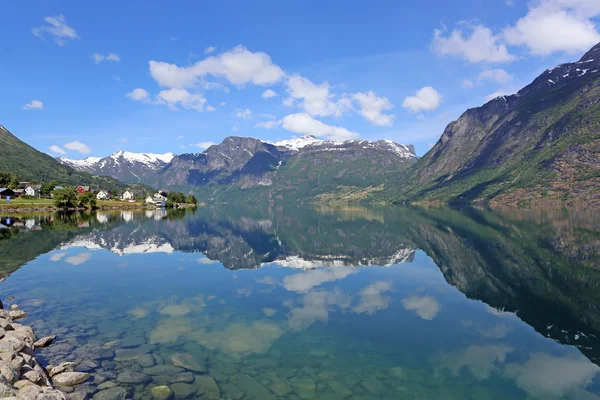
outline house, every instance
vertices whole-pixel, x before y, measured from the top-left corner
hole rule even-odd
[[[155,201],[160,200],[166,200],[167,198],[167,193],[160,191],[153,195],[153,197]]]
[[[24,189],[28,186],[30,185],[30,183],[26,181],[22,181],[24,182],[19,182],[19,188]]]
[[[155,203],[154,197],[152,196],[147,196],[145,200],[146,203],[153,204]]]
[[[122,198],[124,200],[130,200],[134,199],[134,194],[128,190],[123,193]]]
[[[110,197],[109,193],[107,191],[101,190],[96,194],[96,198],[99,200],[108,200]]]
[[[87,193],[85,192],[90,192],[90,187],[88,186],[78,186],[76,189],[76,191],[80,194]]]
[[[7,197],[11,197],[11,198],[15,196],[15,194],[13,190],[6,188],[0,188],[0,199],[6,199]]]
[[[14,192],[15,194],[14,195],[15,197],[19,197],[23,195],[24,193],[25,195],[25,190],[23,189],[15,189]]]
[[[25,189],[25,194],[34,197],[39,197],[41,188],[41,185],[28,185]]]
[[[62,190],[65,188],[62,186],[55,186],[53,190],[50,194],[50,198],[54,199],[54,191],[58,190]]]

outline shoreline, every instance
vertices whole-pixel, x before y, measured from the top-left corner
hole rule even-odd
[[[153,210],[158,208],[154,205],[138,204],[129,204],[127,205],[105,205],[99,206],[91,210],[89,208],[81,207],[75,207],[63,208],[52,206],[51,207],[45,206],[39,206],[15,205],[7,208],[6,205],[0,205],[0,213],[19,213],[42,212],[46,213],[55,212],[89,211],[107,211],[130,210]],[[192,208],[202,206],[198,204],[180,204],[172,209],[185,208]]]
[[[32,327],[16,322],[26,317],[27,313],[21,310],[18,305],[12,304],[7,311],[0,301],[0,397],[13,399],[40,400],[66,400],[71,397],[56,386],[61,386],[77,392],[76,386],[90,379],[91,375],[86,372],[78,372],[76,363],[62,362],[58,365],[48,365],[44,366],[38,357],[37,350],[52,345],[57,335],[47,336],[37,340]]]

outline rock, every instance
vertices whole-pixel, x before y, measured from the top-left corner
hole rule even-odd
[[[315,393],[316,387],[315,382],[311,379],[307,377],[296,379],[292,382],[295,392],[303,399],[310,399],[315,398]]]
[[[187,353],[178,353],[171,355],[170,359],[174,366],[178,366],[196,372],[205,373],[208,371],[206,366],[195,357],[191,354]]]
[[[16,352],[20,352],[24,350],[24,348],[28,345],[23,340],[19,338],[14,335],[4,335],[6,336],[2,339],[2,343],[8,345],[12,346],[12,349]],[[14,331],[10,331],[6,333],[9,333]]]
[[[14,390],[11,387],[4,383],[0,383],[0,398],[4,398],[12,396],[16,395],[15,394]]]
[[[13,304],[10,306],[10,310],[13,311],[19,310],[19,306],[17,304]]]
[[[169,386],[176,399],[185,399],[191,397],[196,393],[198,389],[194,386],[189,384],[183,383],[176,383]]]
[[[169,383],[193,383],[195,378],[193,374],[190,372],[183,372],[185,373],[180,373],[171,377],[169,380]]]
[[[376,395],[380,394],[383,390],[384,388],[382,383],[374,379],[369,379],[371,380],[365,380],[361,381],[360,385],[366,390],[371,393]]]
[[[91,360],[86,360],[81,362],[76,366],[75,371],[80,372],[90,372],[100,367],[100,364],[95,361]]]
[[[8,295],[7,300],[11,301],[15,299],[15,297],[13,296],[9,296]]]
[[[77,363],[71,362],[63,362],[57,366],[52,368],[49,372],[50,377],[52,377],[63,372],[74,372],[77,365]]]
[[[282,379],[278,377],[274,377],[273,376],[271,385],[269,385],[269,389],[278,396],[280,397],[284,397],[288,395],[291,391],[291,390],[286,380]]]
[[[12,384],[18,380],[19,376],[19,372],[17,368],[15,368],[11,365],[10,365],[3,362],[1,363],[0,364],[0,375],[5,378],[8,383]]]
[[[98,390],[102,390],[109,389],[117,387],[117,384],[111,381],[107,381],[98,385],[97,388]]]
[[[93,396],[93,400],[125,400],[126,396],[127,396],[127,392],[124,388],[120,387],[115,387],[100,391]]]
[[[49,346],[56,338],[56,335],[51,335],[53,336],[47,336],[40,339],[34,342],[34,347],[37,348],[41,348]]]
[[[136,358],[137,363],[142,367],[146,368],[154,366],[155,362],[154,358],[152,355],[148,354],[143,354],[145,355],[141,355]]]
[[[36,399],[37,400],[67,400],[65,394],[58,390],[51,390],[40,394]]]
[[[118,374],[117,381],[121,383],[132,384],[137,384],[146,383],[152,380],[148,375],[143,373],[130,371],[125,371]]]
[[[53,376],[53,383],[60,386],[74,386],[84,382],[90,377],[90,373],[80,372],[63,372]]]
[[[131,337],[128,337],[120,341],[120,346],[124,348],[130,348],[140,346],[146,343],[146,341],[144,337],[140,336],[135,336]]]
[[[206,398],[208,400],[218,400],[221,396],[221,391],[219,387],[214,379],[208,376],[204,375],[196,376],[194,384],[198,389],[198,393],[203,392],[204,394],[202,399]]]
[[[407,379],[405,371],[400,367],[394,367],[389,369],[389,375],[396,379],[403,381]]]
[[[36,384],[42,383],[44,380],[44,376],[40,371],[30,370],[32,371],[25,372],[22,376],[26,378],[28,380]]]
[[[70,392],[67,396],[67,399],[70,400],[87,400],[91,398],[90,394],[86,391],[76,391],[71,393]]]
[[[42,388],[37,385],[33,384],[32,385],[28,385],[18,390],[17,395],[19,397],[23,399],[30,400],[35,400],[42,392]]]
[[[234,400],[238,400],[243,398],[244,396],[244,391],[242,390],[236,385],[228,382],[229,383],[224,383],[220,385],[220,389],[221,387],[223,394],[227,397],[225,398],[230,398]]]
[[[172,365],[164,364],[166,365],[156,365],[152,367],[146,368],[143,369],[143,372],[148,375],[156,376],[175,375],[184,372],[182,368]]]
[[[239,388],[245,393],[245,397],[249,399],[260,400],[264,400],[275,399],[275,396],[269,390],[256,380],[248,375],[241,374],[235,376],[236,383]]]
[[[337,395],[337,398],[343,399],[351,396],[352,392],[347,386],[340,382],[334,380],[330,380],[326,382],[328,383],[327,384],[332,391]]]
[[[172,390],[167,386],[162,385],[164,386],[157,386],[151,389],[151,393],[152,397],[156,400],[168,400],[172,398],[174,394]]]
[[[145,354],[149,353],[154,347],[149,345],[144,345],[135,348],[127,349],[117,349],[115,352],[115,361],[122,361],[133,360],[139,356]]]
[[[27,313],[21,310],[13,310],[9,312],[9,316],[14,320],[22,319],[23,318],[27,316]]]

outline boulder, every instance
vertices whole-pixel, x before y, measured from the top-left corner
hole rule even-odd
[[[183,372],[185,373],[180,373],[171,377],[170,376],[169,383],[193,383],[195,378],[194,374],[190,372]]]
[[[189,384],[183,383],[177,383],[170,385],[170,389],[171,389],[176,399],[185,399],[191,397],[196,394],[198,389],[194,386]]]
[[[203,399],[212,400],[218,400],[221,396],[221,391],[215,380],[212,377],[204,375],[200,375],[196,377],[194,384],[198,389],[198,393],[204,393]]]
[[[90,377],[90,373],[78,372],[63,372],[53,376],[53,383],[60,386],[74,386],[84,382]]]
[[[202,359],[202,361],[195,357],[191,354],[187,353],[175,353],[170,358],[173,365],[181,367],[185,369],[190,370],[195,372],[206,373],[208,370]]]
[[[120,373],[119,373],[117,377],[117,381],[121,383],[132,384],[138,384],[150,382],[151,378],[149,376],[143,373],[131,371],[125,371]]]
[[[145,355],[141,355],[136,358],[137,363],[142,367],[146,368],[151,367],[155,365],[155,361],[153,356],[149,354],[143,354]]]
[[[23,318],[27,316],[27,313],[21,310],[13,310],[9,312],[9,316],[14,320],[22,319]]]
[[[115,387],[100,391],[93,396],[93,400],[125,400],[126,396],[127,396],[127,392],[124,388],[120,387]]]
[[[164,386],[157,386],[151,389],[151,394],[154,400],[167,400],[171,399],[174,395],[173,391],[167,386],[162,385]]]
[[[77,363],[71,362],[63,362],[57,366],[52,368],[49,372],[50,377],[52,377],[63,372],[74,372],[77,365]]]
[[[37,348],[41,348],[49,346],[56,338],[56,335],[51,335],[53,336],[47,336],[40,339],[34,342],[34,347]]]

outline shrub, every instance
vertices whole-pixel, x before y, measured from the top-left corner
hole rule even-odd
[[[68,188],[55,190],[53,192],[54,202],[57,207],[73,207],[77,201],[77,193],[74,188]]]

